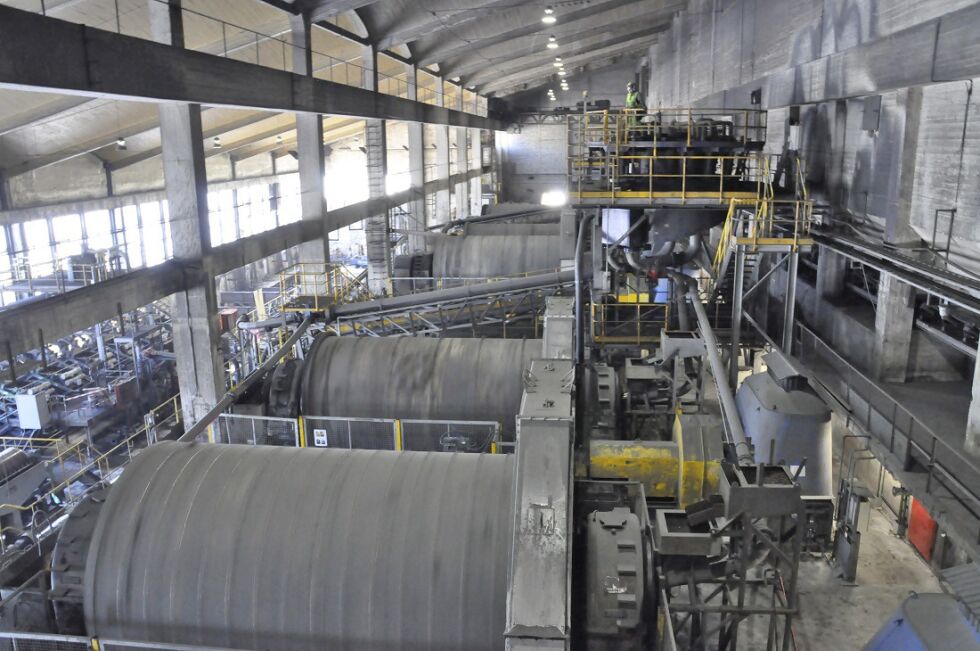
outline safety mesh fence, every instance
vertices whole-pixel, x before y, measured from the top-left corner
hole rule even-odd
[[[495,445],[499,435],[499,426],[496,422],[462,421],[401,420],[402,442],[402,449],[417,451],[469,452],[475,453],[495,451]]]
[[[234,414],[221,414],[215,422],[212,431],[215,443],[223,443],[257,445],[290,446],[295,447],[299,445],[299,428],[296,419],[280,418]]]
[[[386,450],[397,450],[397,429],[395,420],[381,419],[331,417],[308,416],[304,418],[307,442],[308,447]]]

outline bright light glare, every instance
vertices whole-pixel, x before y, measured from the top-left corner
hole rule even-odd
[[[546,15],[541,18],[542,23],[549,25],[557,23],[557,18],[553,15]]]
[[[556,190],[544,192],[541,197],[541,204],[550,207],[557,207],[564,206],[567,201],[567,196],[564,191]]]

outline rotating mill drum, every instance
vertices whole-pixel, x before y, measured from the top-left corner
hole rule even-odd
[[[513,456],[495,455],[304,449],[169,443],[155,445],[136,456],[101,506],[87,514],[98,521],[88,536],[78,536],[78,527],[66,528],[59,543],[78,547],[80,537],[88,539],[83,586],[84,624],[89,637],[230,648],[287,651],[330,649],[385,650],[396,649],[502,649],[509,555],[513,524]]]
[[[504,439],[514,440],[515,416],[519,413],[523,386],[522,377],[532,358],[541,356],[540,340],[389,337],[339,337],[322,335],[314,343],[303,366],[300,393],[300,410],[306,416],[319,416],[484,421],[498,422]]]

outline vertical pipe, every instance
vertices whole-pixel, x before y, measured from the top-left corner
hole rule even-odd
[[[735,259],[731,340],[729,383],[734,391],[738,385],[738,364],[742,319],[742,308],[744,287],[745,245],[736,245]]]
[[[585,234],[596,215],[592,213],[584,218],[579,224],[575,254],[574,270],[575,275],[575,363],[582,363],[584,359],[583,294],[582,288],[583,276],[581,267],[584,248]]]
[[[796,292],[799,256],[799,251],[795,250],[789,253],[789,259],[784,310],[784,322],[782,338],[782,349],[785,354],[792,355],[793,328],[794,326],[795,314]]]

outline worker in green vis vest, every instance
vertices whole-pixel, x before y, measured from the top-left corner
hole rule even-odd
[[[645,112],[646,107],[643,99],[638,90],[635,82],[630,81],[627,85],[627,92],[625,106],[629,114],[627,122],[628,127],[631,131],[636,129],[639,123],[641,115]]]

